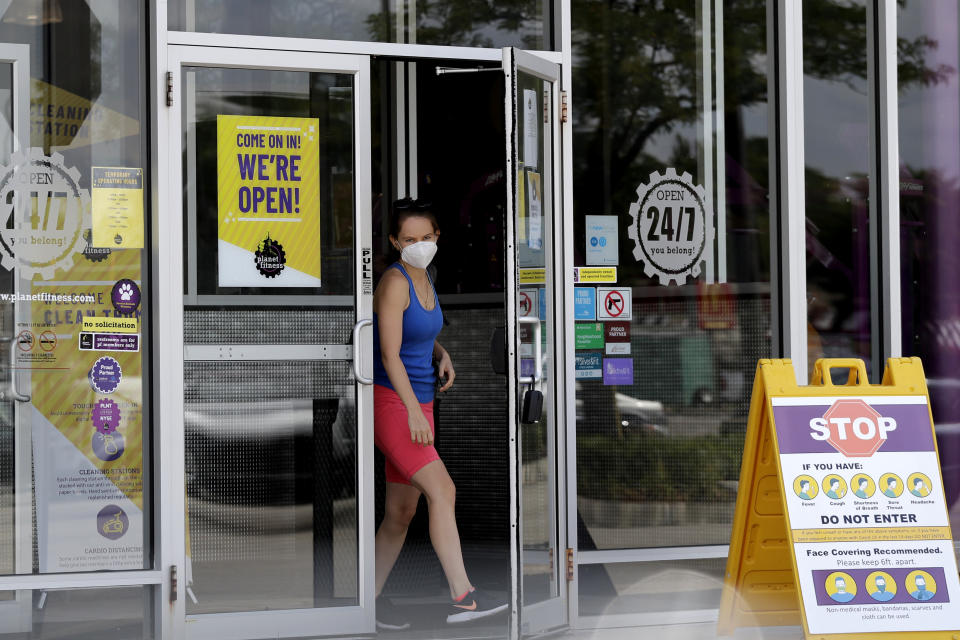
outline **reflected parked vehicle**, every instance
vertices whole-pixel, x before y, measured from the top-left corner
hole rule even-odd
[[[592,405],[596,404],[604,408],[599,413],[610,413],[609,426],[605,425],[603,435],[622,435],[641,432],[669,435],[665,422],[664,405],[658,401],[635,398],[619,392],[613,392],[612,404],[610,396],[611,387],[596,386],[596,395],[590,392],[594,390],[577,383],[576,388],[576,417],[578,424],[583,425],[586,421],[585,416],[599,412],[585,409],[588,403]],[[589,424],[597,424],[592,416]],[[615,413],[609,410],[615,408]],[[582,427],[578,433],[583,433]]]
[[[295,399],[254,401],[247,403],[185,403],[184,415],[186,439],[190,444],[186,449],[186,482],[188,495],[221,504],[260,504],[271,505],[309,502],[318,490],[335,499],[354,487],[356,438],[355,412],[353,398],[338,399]]]

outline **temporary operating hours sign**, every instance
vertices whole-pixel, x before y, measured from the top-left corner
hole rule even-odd
[[[918,359],[893,360],[884,378],[888,385],[851,384],[837,387],[829,383],[830,360],[818,362],[819,387],[802,387],[803,393],[771,394],[782,382],[761,381],[763,371],[758,373],[759,392],[767,396],[767,437],[755,431],[754,436],[773,443],[779,486],[800,606],[807,635],[891,633],[956,632],[960,627],[960,584],[929,406]],[[742,531],[733,547],[729,574],[747,575],[749,553],[739,554],[748,541]],[[759,488],[769,473],[760,471],[759,451],[743,463],[756,471],[747,483]],[[737,527],[752,527],[739,504]],[[859,380],[867,379],[863,363],[844,365],[854,367]],[[744,589],[752,580],[747,578],[737,589]]]
[[[222,287],[319,287],[321,282],[319,168],[319,143],[318,118],[217,115],[218,231],[218,284]]]

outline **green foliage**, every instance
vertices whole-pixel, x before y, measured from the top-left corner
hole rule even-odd
[[[577,463],[578,495],[591,498],[621,501],[653,502],[672,501],[711,501],[723,498],[729,499],[730,491],[722,486],[721,481],[735,481],[739,476],[743,439],[743,433],[676,438],[644,433],[623,436],[582,436],[577,438],[578,459]]]

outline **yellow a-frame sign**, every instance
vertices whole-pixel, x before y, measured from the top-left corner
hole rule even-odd
[[[818,360],[809,386],[798,386],[790,360],[760,360],[753,389],[730,549],[719,618],[719,635],[731,635],[737,627],[803,625],[804,637],[835,640],[905,638],[956,640],[960,637],[960,586],[924,375],[918,358],[889,359],[881,385],[869,385],[863,361],[850,359]],[[830,373],[834,369],[848,370],[846,385],[834,385]]]

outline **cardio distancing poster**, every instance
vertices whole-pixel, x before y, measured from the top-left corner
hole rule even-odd
[[[315,118],[299,118],[217,115],[218,157],[218,285],[222,287],[319,287],[321,283],[319,169],[319,120]]]
[[[771,588],[784,557],[793,559],[790,573],[807,635],[852,634],[860,637],[873,632],[954,632],[960,628],[960,584],[929,406],[919,359],[892,359],[882,385],[859,384],[867,377],[862,362],[841,361],[839,368],[852,370],[848,386],[829,383],[831,360],[819,361],[814,384],[800,388],[786,383],[794,375],[788,361],[760,361],[747,438],[761,444],[746,446],[721,627],[748,611],[770,613],[770,603],[784,595]],[[756,543],[783,539],[773,534],[779,524],[788,534],[779,562]]]

